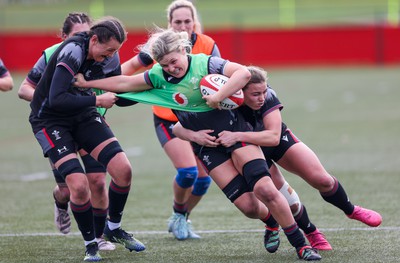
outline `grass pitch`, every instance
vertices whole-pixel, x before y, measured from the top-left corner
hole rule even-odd
[[[346,218],[342,212],[322,200],[318,193],[294,175],[284,172],[285,177],[296,190],[307,208],[311,220],[323,231],[333,247],[333,251],[321,252],[324,262],[397,262],[400,231],[399,214],[400,157],[398,136],[400,132],[399,79],[399,67],[347,67],[345,68],[269,69],[270,82],[284,106],[283,119],[296,135],[317,153],[327,170],[340,180],[353,203],[379,211],[383,217],[383,225],[374,229]],[[123,227],[147,245],[145,253],[130,253],[119,245],[116,251],[101,253],[106,262],[297,262],[295,252],[281,232],[281,246],[275,255],[267,253],[263,247],[263,226],[261,222],[245,218],[224,196],[214,183],[191,217],[194,227],[203,238],[199,240],[177,241],[167,232],[166,222],[172,211],[172,181],[175,171],[160,147],[154,132],[150,107],[145,105],[138,105],[128,108],[112,108],[107,114],[107,119],[130,158],[134,171],[133,186],[123,218]],[[0,94],[0,201],[0,263],[27,262],[82,262],[84,255],[83,241],[74,221],[71,234],[65,236],[58,234],[53,222],[53,207],[52,190],[55,184],[46,159],[41,156],[41,149],[32,135],[28,121],[29,104],[17,98],[17,90],[26,72],[14,74],[15,86],[13,91]]]

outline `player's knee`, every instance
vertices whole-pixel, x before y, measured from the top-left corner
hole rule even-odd
[[[64,179],[70,174],[75,173],[84,173],[84,171],[78,159],[70,159],[60,165],[57,170]]]
[[[124,152],[123,151],[118,141],[113,141],[107,145],[103,148],[99,154],[98,159],[98,160],[107,170],[107,167],[109,163],[114,156],[120,152]]]
[[[114,160],[115,159],[112,164],[108,166],[108,171],[111,176],[113,180],[117,185],[122,187],[126,187],[130,185],[132,180],[132,167],[129,161],[126,156],[123,152],[119,152],[113,159]]]
[[[336,178],[328,174],[323,176],[318,176],[319,180],[319,185],[318,190],[321,192],[326,192],[330,191],[336,187],[337,183],[338,182]]]
[[[63,186],[58,185],[54,188],[53,193],[54,199],[61,203],[67,203],[70,199],[70,192],[68,187],[67,187],[65,183]]]
[[[241,196],[245,193],[251,191],[247,184],[247,183],[243,176],[239,175],[238,175],[228,183],[222,190],[228,199],[233,203]]]
[[[97,176],[92,176],[89,178],[88,176],[89,185],[90,183],[90,188],[92,192],[101,193],[106,192],[107,187],[106,184],[106,180],[105,176],[99,175],[95,175]]]
[[[198,174],[198,170],[196,166],[191,167],[179,168],[178,167],[177,172],[178,172],[175,178],[176,182],[180,187],[184,188],[188,188],[193,186],[197,178]]]
[[[210,176],[205,176],[207,177],[198,177],[193,186],[193,189],[192,194],[196,196],[202,196],[206,194],[208,189],[210,186],[212,181]]]
[[[251,191],[253,190],[254,186],[262,177],[266,176],[270,176],[268,169],[267,162],[263,159],[256,159],[246,163],[243,167],[243,175],[246,181],[249,186]]]
[[[294,216],[296,216],[300,213],[301,209],[301,202],[298,195],[294,189],[285,181],[284,185],[279,189],[279,190],[287,200],[290,207],[291,211]]]

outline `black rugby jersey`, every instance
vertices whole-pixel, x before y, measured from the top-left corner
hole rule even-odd
[[[96,110],[95,104],[96,100],[92,89],[83,89],[72,86],[73,78],[77,73],[82,73],[87,80],[99,79],[107,77],[121,74],[120,61],[117,53],[112,58],[107,58],[101,62],[96,62],[93,60],[87,60],[90,36],[86,33],[80,33],[66,40],[59,46],[51,57],[36,87],[33,99],[31,104],[32,113],[38,117],[64,117],[73,116],[87,109],[91,109]],[[63,87],[64,82],[57,86],[57,82],[52,83],[55,71],[59,66],[69,71],[71,75],[71,84]],[[51,105],[59,105],[56,107]]]
[[[277,109],[282,110],[283,106],[277,97],[275,92],[272,88],[268,86],[266,98],[262,107],[258,110],[254,110],[249,107],[245,105],[239,107],[239,111],[243,116],[248,125],[250,126],[253,131],[260,131],[264,130],[263,117],[269,113]],[[282,122],[282,132],[286,129],[286,125]]]

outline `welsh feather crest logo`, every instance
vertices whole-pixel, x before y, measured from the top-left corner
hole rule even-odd
[[[173,94],[173,99],[178,105],[185,106],[188,104],[188,100],[186,96],[183,94],[179,92],[177,92]]]

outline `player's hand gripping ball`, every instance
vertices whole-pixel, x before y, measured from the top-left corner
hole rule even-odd
[[[219,74],[210,74],[203,77],[200,82],[200,89],[202,94],[205,95],[211,95],[215,93],[227,82],[229,78],[226,76]],[[242,90],[240,89],[239,91],[227,98],[226,98],[220,102],[220,105],[221,109],[229,110],[238,108],[238,107],[242,105],[244,100],[244,95]]]

